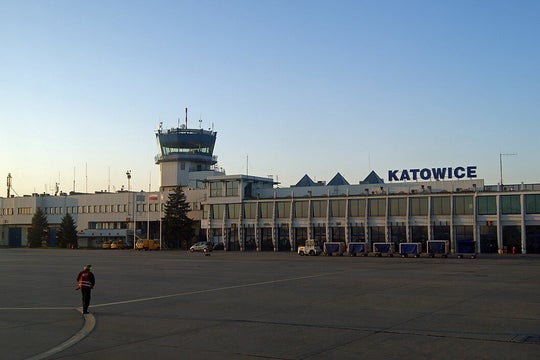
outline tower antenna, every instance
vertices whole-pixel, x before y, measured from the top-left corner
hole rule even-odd
[[[11,174],[12,173],[8,173],[7,180],[7,198],[11,197],[10,196],[11,182],[12,177]]]
[[[188,109],[186,106],[185,111],[185,127],[187,130],[188,126]]]

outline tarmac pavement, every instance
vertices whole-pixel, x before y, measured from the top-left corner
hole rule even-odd
[[[540,353],[540,257],[536,255],[481,255],[476,259],[341,257],[335,256],[301,257],[293,253],[212,252],[210,256],[182,251],[139,252],[130,250],[0,249],[0,355],[7,359],[357,359],[509,359],[539,359]],[[75,290],[77,273],[87,264],[92,264],[96,280],[89,315],[80,314],[81,294]]]

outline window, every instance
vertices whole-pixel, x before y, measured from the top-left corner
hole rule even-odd
[[[410,203],[410,215],[413,216],[427,216],[428,214],[428,198],[426,197],[413,197],[409,199]]]
[[[222,197],[223,187],[221,182],[211,182],[210,185],[210,197]]]
[[[347,201],[339,199],[341,200],[330,200],[330,206],[331,216],[334,217],[340,217],[342,218],[346,216],[345,212],[346,208],[346,202]]]
[[[385,216],[386,210],[386,200],[384,199],[369,199],[369,216],[375,216],[373,217],[381,216]]]
[[[255,219],[257,214],[256,211],[256,203],[252,202],[253,203],[244,203],[243,206],[244,218],[249,219]]]
[[[422,243],[422,247],[425,248],[427,239],[428,239],[428,227],[426,226],[411,226],[410,229],[410,234],[411,242],[418,242]]]
[[[32,215],[32,208],[30,207],[21,207],[23,208],[18,208],[18,214],[23,215]]]
[[[295,201],[294,212],[294,217],[297,218],[307,218],[308,216],[308,201],[297,201],[296,203]]]
[[[278,218],[289,218],[290,216],[290,202],[286,202],[280,201],[281,202],[276,202],[277,213],[276,216]]]
[[[229,204],[227,205],[228,209],[228,219],[238,219],[240,214],[240,204]]]
[[[399,243],[406,242],[407,240],[406,226],[398,225],[394,226],[390,226],[389,228],[390,236],[390,242],[393,242],[395,245],[395,250],[399,252]]]
[[[321,244],[326,241],[326,228],[324,227],[315,226],[314,225],[312,234],[314,239],[319,241],[319,244]]]
[[[525,196],[526,206],[526,213],[531,214],[539,214],[540,212],[540,195],[527,195]]]
[[[224,184],[226,184],[226,196],[238,196],[239,188],[238,182],[236,181],[228,181]]]
[[[209,214],[208,210],[209,206],[207,205],[203,205],[201,211],[202,209],[202,217],[203,219],[207,219],[209,218]]]
[[[407,199],[405,198],[390,198],[389,201],[389,216],[406,216],[407,203]]]
[[[478,209],[477,211],[479,215],[497,215],[496,196],[479,196],[477,199],[477,203]]]
[[[377,242],[385,242],[385,237],[386,239],[385,232],[385,227],[383,226],[372,226],[368,228],[369,232],[369,236],[372,243]]]
[[[471,196],[458,196],[454,197],[454,214],[457,215],[472,215],[473,213],[473,197]]]
[[[501,210],[502,214],[521,214],[520,197],[519,195],[504,195],[500,197],[501,203]]]
[[[432,204],[432,215],[450,215],[450,197],[448,196],[440,197],[436,196],[431,198]]]
[[[224,214],[225,204],[213,204],[212,206],[211,204],[212,210],[212,219],[223,219]]]
[[[364,242],[365,240],[365,230],[363,226],[352,226],[351,229],[351,241],[354,242]]]
[[[353,199],[349,200],[349,216],[352,217],[365,217],[365,206],[366,202],[365,199]]]
[[[450,226],[446,225],[436,225],[432,227],[433,231],[433,239],[438,240],[450,240]]]
[[[273,202],[262,202],[258,205],[260,205],[260,217],[263,218],[273,218]]]
[[[325,200],[314,200],[312,202],[313,216],[316,217],[326,217],[327,211],[327,201]]]
[[[460,225],[461,226],[455,226],[455,237],[456,241],[463,240],[472,240],[474,239],[473,230],[473,226],[469,225],[464,226]]]

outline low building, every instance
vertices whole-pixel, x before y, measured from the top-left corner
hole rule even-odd
[[[323,181],[313,182],[307,174],[294,186],[282,188],[272,178],[243,175],[228,175],[216,166],[217,159],[213,154],[216,132],[183,128],[157,131],[160,154],[155,159],[161,170],[161,186],[158,192],[134,192],[130,191],[62,194],[55,196],[45,194],[0,198],[0,246],[26,246],[27,232],[37,208],[43,209],[49,221],[48,246],[56,246],[56,232],[65,213],[71,214],[75,220],[79,234],[79,245],[83,247],[100,247],[104,241],[122,239],[132,244],[136,237],[160,239],[160,221],[169,191],[177,185],[182,186],[191,209],[190,215],[196,222],[198,239],[222,245],[226,251],[294,251],[307,240],[351,242],[391,242],[397,247],[403,242],[418,242],[425,246],[428,240],[448,240],[452,252],[460,240],[473,240],[478,253],[540,253],[540,184],[485,185],[483,179],[476,179],[475,167],[389,171],[389,184],[373,172],[356,184],[351,184],[339,173],[327,183]]]

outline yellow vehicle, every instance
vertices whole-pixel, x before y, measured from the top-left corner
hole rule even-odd
[[[146,250],[144,251],[151,250],[159,250],[160,246],[159,241],[155,240],[145,239],[138,239],[135,244],[135,248],[140,251],[141,250]]]
[[[115,240],[110,243],[110,248],[113,249],[125,249],[127,247],[126,243],[122,240]]]
[[[102,245],[102,249],[110,249],[111,247],[111,241],[109,240],[105,241],[104,241]]]

